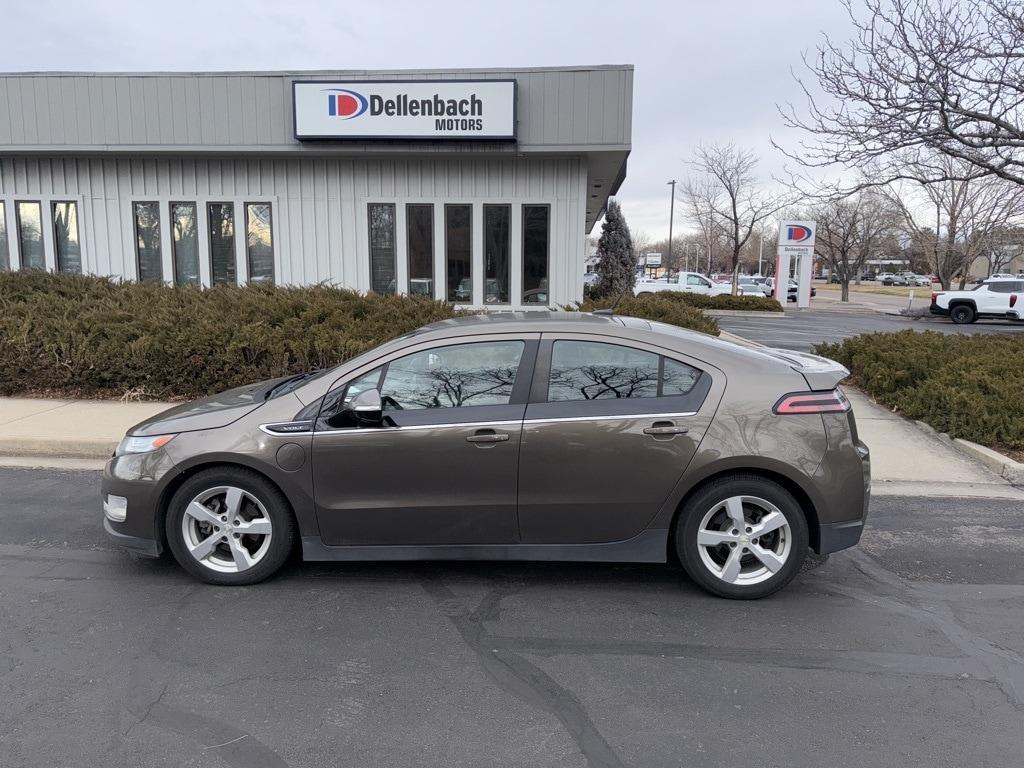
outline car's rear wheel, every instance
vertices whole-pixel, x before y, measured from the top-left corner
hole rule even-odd
[[[974,310],[971,306],[964,304],[960,304],[951,308],[950,313],[950,318],[954,324],[971,324],[976,318],[976,314]]]
[[[675,538],[678,556],[689,576],[707,591],[720,596],[738,599],[754,599],[764,597],[781,589],[798,573],[807,553],[808,539],[807,523],[800,506],[787,490],[775,482],[753,475],[737,475],[712,482],[689,500],[681,511]]]
[[[239,468],[224,467],[203,471],[184,482],[171,499],[166,522],[166,530],[169,546],[179,564],[192,575],[209,583],[221,585],[242,585],[258,583],[274,574],[289,557],[295,542],[295,523],[286,500],[279,490],[259,474]]]

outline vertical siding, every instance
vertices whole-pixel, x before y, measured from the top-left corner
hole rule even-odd
[[[586,165],[580,159],[364,159],[330,158],[274,159],[128,158],[92,157],[0,157],[0,198],[10,203],[17,198],[49,200],[62,197],[80,200],[85,272],[136,278],[133,236],[132,200],[160,200],[164,209],[170,201],[190,201],[235,200],[238,237],[244,237],[244,212],[240,206],[247,198],[272,201],[277,281],[283,284],[307,284],[325,281],[366,291],[370,284],[365,227],[367,202],[433,202],[436,210],[435,227],[445,202],[502,203],[547,203],[551,205],[551,260],[549,272],[553,304],[579,300],[585,237]],[[514,252],[513,270],[522,270],[518,255]],[[482,254],[474,253],[474,270],[482,263]]]

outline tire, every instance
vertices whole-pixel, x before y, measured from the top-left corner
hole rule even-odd
[[[243,468],[224,467],[205,470],[186,480],[171,499],[165,524],[169,547],[180,566],[194,577],[211,584],[230,586],[255,584],[268,578],[280,569],[292,553],[296,540],[296,524],[287,500],[279,490],[261,475]],[[233,506],[234,514],[227,513]]]
[[[969,324],[975,322],[976,318],[975,310],[969,305],[965,304],[958,304],[950,309],[950,318],[954,324]]]
[[[711,482],[685,502],[676,526],[675,545],[679,559],[688,575],[705,590],[717,596],[734,599],[758,599],[774,593],[790,582],[801,569],[808,552],[808,527],[803,510],[791,494],[777,483],[755,475],[734,475]],[[734,514],[743,514],[744,528],[736,526]],[[760,524],[771,526],[766,534],[756,535]]]

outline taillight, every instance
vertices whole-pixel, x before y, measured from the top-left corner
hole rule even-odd
[[[830,413],[845,412],[851,409],[850,402],[838,388],[830,391],[804,392],[787,394],[780,398],[773,408],[773,413],[781,415],[819,413]]]
[[[937,302],[937,298],[940,294],[940,292],[932,292],[931,295],[931,303],[934,304]]]
[[[1018,295],[1016,294],[1011,294],[1009,302],[1009,305],[1011,308],[1014,307],[1017,301]]]

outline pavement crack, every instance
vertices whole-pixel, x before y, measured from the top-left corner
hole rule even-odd
[[[978,662],[987,670],[993,681],[1016,710],[1024,710],[1024,659],[1018,654],[999,647],[966,626],[957,618],[949,602],[914,586],[880,565],[864,552],[856,551],[849,554],[856,568],[867,578],[890,587],[900,596],[887,596],[843,584],[833,584],[832,589],[865,603],[879,606],[897,613],[907,614],[929,621],[956,647],[968,657]]]
[[[454,626],[467,645],[478,657],[486,674],[506,691],[527,703],[545,710],[556,718],[570,735],[591,768],[624,768],[624,763],[600,732],[578,697],[537,666],[510,648],[499,646],[489,634],[483,623],[500,614],[500,602],[515,590],[506,584],[498,586],[487,593],[475,610],[469,611],[464,608],[454,593],[437,577],[423,577],[422,584],[424,589]]]

